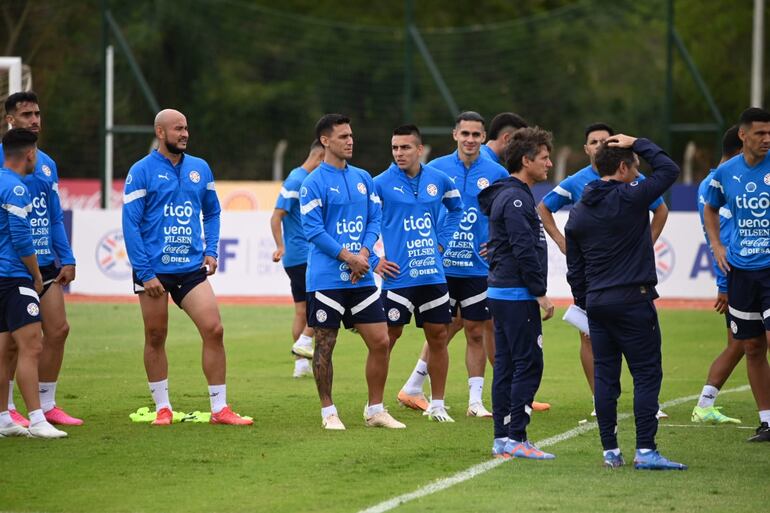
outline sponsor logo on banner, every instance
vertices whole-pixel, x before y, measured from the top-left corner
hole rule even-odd
[[[124,280],[132,277],[132,269],[128,257],[123,235],[121,229],[114,229],[104,234],[98,242],[96,248],[95,256],[98,269],[107,277],[116,280]]]
[[[673,273],[676,264],[674,248],[665,238],[659,237],[658,241],[655,244],[654,248],[656,271],[659,283],[665,281]]]

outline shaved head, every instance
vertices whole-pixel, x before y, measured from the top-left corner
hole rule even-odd
[[[183,153],[186,149],[189,135],[186,117],[179,111],[172,109],[164,109],[157,113],[154,122],[155,133],[160,144],[160,148],[166,153],[176,155]]]

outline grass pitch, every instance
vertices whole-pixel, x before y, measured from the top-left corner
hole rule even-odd
[[[394,416],[408,425],[406,430],[388,431],[363,427],[362,414],[367,392],[363,373],[364,347],[358,336],[343,331],[335,352],[335,401],[348,431],[327,433],[320,426],[320,408],[312,378],[292,379],[290,307],[222,306],[228,357],[228,400],[238,412],[256,418],[251,429],[186,423],[160,429],[130,422],[127,414],[151,403],[142,362],[142,331],[138,305],[76,304],[68,306],[71,334],[58,391],[58,404],[86,421],[84,426],[70,428],[68,440],[0,439],[0,512],[280,512],[309,511],[356,512],[488,460],[492,437],[491,419],[466,419],[467,390],[463,338],[458,338],[450,345],[450,374],[446,397],[456,424],[437,424],[396,404],[395,395],[413,367],[423,338],[414,327],[407,328],[392,355],[386,402]],[[769,497],[770,445],[744,442],[753,431],[732,426],[702,427],[690,424],[691,401],[668,409],[671,418],[661,422],[658,439],[661,453],[691,466],[687,472],[638,472],[629,466],[612,472],[602,468],[598,433],[595,429],[547,448],[558,457],[552,462],[512,461],[449,489],[399,506],[395,511],[645,511],[749,512],[766,510]],[[557,318],[544,324],[545,373],[538,400],[552,402],[552,411],[535,414],[529,431],[534,441],[564,433],[590,417],[591,399],[578,358],[578,333]],[[660,402],[700,393],[709,365],[725,344],[724,321],[712,312],[666,311],[661,312],[664,352],[664,379]],[[208,410],[207,387],[200,368],[200,343],[192,323],[172,305],[168,344],[171,401],[178,411]],[[720,396],[716,403],[754,429],[758,423],[753,399],[749,390]],[[633,418],[620,422],[621,446],[628,462],[633,456]],[[619,412],[632,411],[631,381],[626,372]],[[735,388],[748,382],[742,362],[724,388]],[[488,408],[492,372],[488,368],[484,394]]]

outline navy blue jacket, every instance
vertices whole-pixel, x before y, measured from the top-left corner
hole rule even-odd
[[[637,139],[632,149],[652,166],[654,173],[648,179],[626,183],[614,180],[598,180],[587,184],[582,198],[571,211],[565,229],[568,271],[567,277],[577,304],[585,303],[587,307],[638,301],[657,298],[654,285],[658,283],[649,220],[649,205],[675,182],[679,173],[679,168],[662,149],[647,139]]]
[[[489,235],[488,248],[489,270],[488,281],[489,287],[505,289],[526,288],[531,296],[538,297],[546,294],[547,271],[547,246],[542,224],[536,210],[536,203],[528,186],[516,177],[512,176],[494,183],[479,193],[478,198],[481,210],[489,219]]]

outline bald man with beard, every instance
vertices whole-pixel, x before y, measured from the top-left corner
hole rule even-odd
[[[191,318],[203,339],[202,364],[208,384],[213,424],[250,425],[252,421],[233,412],[226,402],[226,359],[223,341],[223,328],[217,302],[207,277],[216,273],[220,223],[220,205],[216,194],[213,174],[206,161],[185,153],[189,136],[186,117],[180,111],[165,109],[157,114],[154,125],[158,148],[132,166],[125,180],[122,219],[124,238],[133,271],[134,291],[139,297],[145,335],[144,362],[151,393],[156,406],[155,425],[171,425],[174,417],[168,390],[168,362],[165,349],[168,324],[168,295]]]

